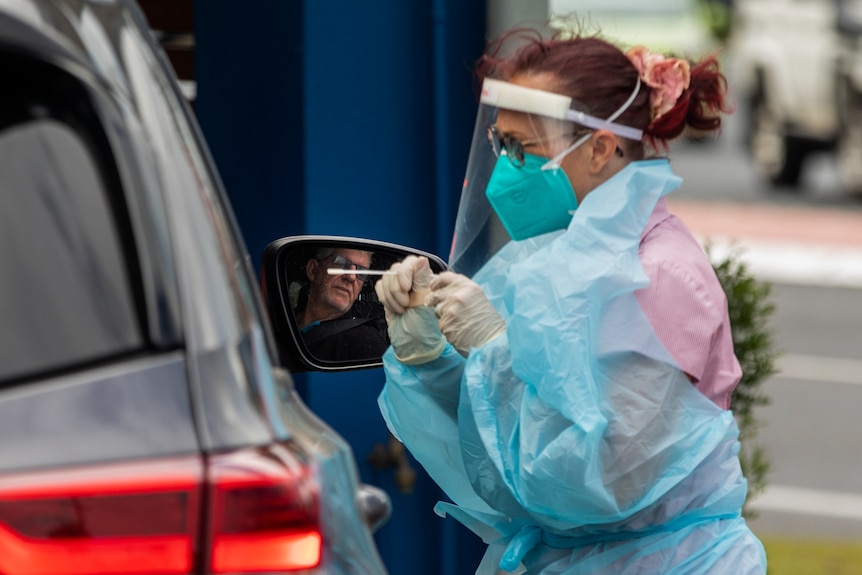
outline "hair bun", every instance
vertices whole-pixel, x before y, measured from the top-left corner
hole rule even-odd
[[[638,71],[641,81],[651,88],[650,97],[650,119],[652,123],[674,107],[685,90],[689,88],[691,77],[690,65],[688,61],[680,58],[669,58],[660,54],[652,53],[644,46],[635,46],[627,51],[626,55]]]

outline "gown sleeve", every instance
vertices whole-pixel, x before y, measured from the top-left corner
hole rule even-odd
[[[430,476],[452,500],[480,513],[495,513],[473,490],[464,468],[457,415],[465,358],[448,343],[440,357],[421,366],[410,366],[399,363],[391,346],[383,356],[386,383],[378,399],[378,405],[390,432],[406,446]]]

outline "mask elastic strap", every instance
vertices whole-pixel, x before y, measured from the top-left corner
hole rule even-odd
[[[642,131],[624,126],[621,126],[611,123],[629,108],[638,94],[641,86],[640,78],[638,78],[635,88],[629,97],[608,119],[596,121],[597,119],[591,116],[586,115],[582,112],[576,112],[572,110],[567,115],[568,118],[574,115],[580,118],[576,122],[594,129],[607,129],[623,137],[630,137],[635,134],[637,137],[631,139],[640,139],[642,136]],[[541,169],[544,170],[556,169],[560,167],[560,163],[564,157],[576,149],[592,136],[592,132],[584,136],[543,165]]]
[[[638,94],[641,86],[641,82],[638,76],[635,88],[625,103],[613,114],[607,119],[608,122],[612,122],[628,109],[629,106],[631,105]]]
[[[552,158],[540,168],[544,171],[553,169],[557,169],[560,167],[560,163],[564,157],[576,149],[592,137],[593,132],[588,132],[559,154]]]

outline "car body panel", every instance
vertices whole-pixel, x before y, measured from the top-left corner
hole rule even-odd
[[[37,385],[21,386],[0,392],[0,435],[7,439],[0,444],[0,472],[109,462],[121,459],[183,455],[198,452],[198,444],[189,398],[184,358],[180,352],[135,359],[42,381]]]

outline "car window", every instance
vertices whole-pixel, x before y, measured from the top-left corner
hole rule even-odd
[[[142,347],[145,341],[124,251],[124,238],[130,233],[114,218],[120,208],[113,194],[119,194],[106,175],[106,158],[95,154],[90,144],[95,136],[92,118],[83,117],[83,89],[74,90],[58,70],[49,73],[45,66],[29,66],[23,61],[3,62],[9,88],[0,92],[0,283],[0,387],[14,380],[128,353]]]

